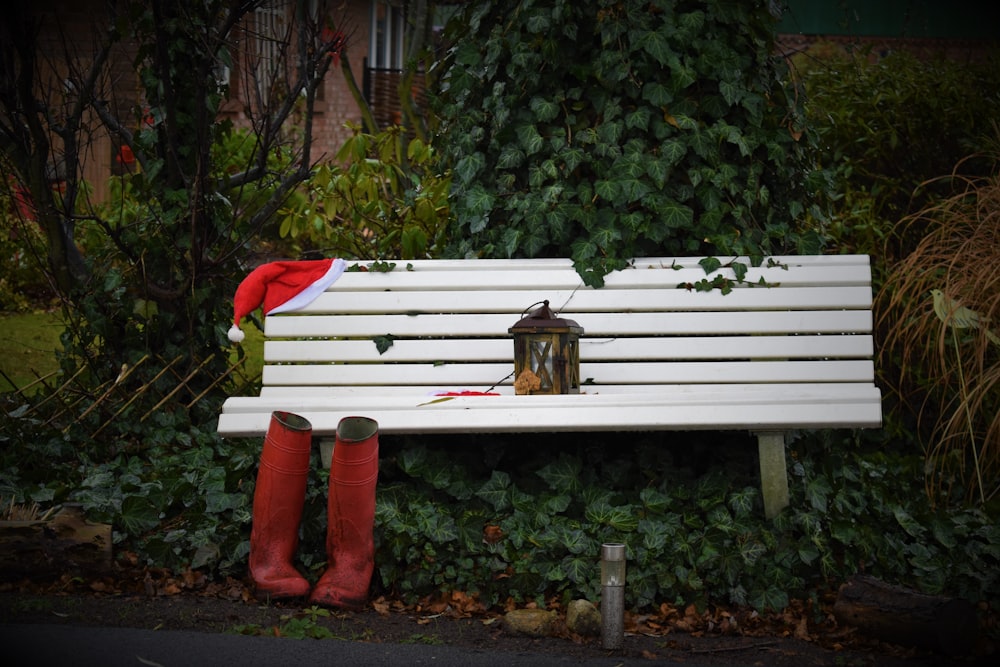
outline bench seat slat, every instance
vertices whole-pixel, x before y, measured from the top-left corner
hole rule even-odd
[[[872,332],[872,316],[869,310],[846,310],[842,311],[811,311],[667,313],[591,313],[586,316],[571,316],[585,329],[585,336],[610,337],[636,335],[720,335],[743,334],[854,333]],[[505,314],[446,315],[361,315],[349,316],[327,315],[300,316],[294,315],[271,316],[265,319],[265,336],[271,338],[370,337],[387,335],[415,337],[426,336],[479,336],[494,337],[505,333],[519,318]]]
[[[873,338],[869,335],[804,336],[746,336],[666,338],[583,338],[580,342],[580,357],[586,361],[614,360],[749,359],[799,359],[872,357]],[[513,344],[511,338],[483,339],[460,340],[410,339],[394,341],[392,346],[380,354],[373,340],[270,340],[265,343],[264,358],[267,363],[338,362],[369,362],[508,361],[512,358]]]
[[[656,397],[677,396],[701,397],[707,400],[717,400],[718,394],[732,392],[743,393],[756,391],[753,385],[711,384],[665,385],[602,385],[598,387],[583,386],[583,394],[596,393],[602,395],[618,394],[649,395]],[[360,399],[362,405],[372,402],[373,396],[372,388],[365,386],[266,386],[261,389],[260,398],[318,398],[340,407],[340,399]],[[839,399],[847,399],[871,395],[872,383],[775,383],[767,386],[766,392],[776,395],[796,395],[821,394]],[[391,397],[405,396],[413,400],[423,401],[440,395],[444,392],[467,391],[489,392],[513,396],[515,391],[510,384],[495,386],[446,386],[381,385],[374,397],[378,400]],[[224,412],[259,411],[261,404],[255,397],[232,397],[226,401]],[[545,396],[535,396],[534,399],[543,400]]]
[[[339,418],[362,413],[376,420],[383,433],[505,432],[746,429],[759,430],[879,426],[881,418],[881,405],[874,391],[867,396],[851,400],[822,395],[806,396],[799,394],[770,398],[766,396],[746,397],[744,393],[716,396],[713,400],[685,401],[679,396],[662,396],[652,401],[629,401],[620,396],[579,395],[576,401],[533,401],[537,397],[511,396],[458,398],[420,404],[355,404],[340,408],[299,398],[268,399],[266,409],[259,412],[225,412],[220,416],[219,431],[228,436],[254,435],[266,430],[272,409],[289,409],[310,420],[317,435],[334,433]]]
[[[580,370],[581,383],[591,378],[594,384],[740,383],[811,382],[854,382],[874,380],[874,368],[871,360],[823,361],[689,362],[659,363],[652,362],[581,363]],[[264,366],[262,379],[266,385],[379,385],[405,383],[419,385],[491,385],[512,381],[513,367],[511,363],[429,364],[305,364]]]

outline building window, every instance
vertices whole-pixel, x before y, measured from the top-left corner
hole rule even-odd
[[[402,3],[382,1],[376,1],[372,3],[371,31],[369,54],[369,67],[376,69],[403,70],[403,44],[405,21],[404,9]]]
[[[280,79],[280,73],[287,44],[285,6],[284,0],[269,0],[256,10],[254,15],[256,31],[256,66],[253,68],[258,96],[261,105],[266,106],[270,97],[269,92]]]

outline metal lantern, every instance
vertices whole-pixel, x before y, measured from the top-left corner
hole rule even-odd
[[[519,321],[508,330],[514,337],[515,388],[516,394],[578,394],[580,389],[579,337],[584,331],[575,321],[556,317],[549,308],[549,303],[546,299],[541,306]]]

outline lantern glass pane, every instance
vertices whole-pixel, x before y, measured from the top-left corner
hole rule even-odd
[[[533,338],[530,341],[530,369],[539,377],[541,384],[541,389],[547,389],[552,387],[553,360],[551,352],[552,343],[551,340]]]

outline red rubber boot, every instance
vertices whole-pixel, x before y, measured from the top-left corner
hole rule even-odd
[[[272,417],[262,450],[253,501],[253,518],[250,542],[249,565],[250,574],[256,586],[256,597],[260,599],[275,599],[303,597],[309,593],[310,585],[292,564],[298,544],[298,532],[303,510],[309,468],[312,427],[307,419],[292,413],[275,411]]]
[[[376,491],[378,471],[378,425],[374,420],[364,417],[347,417],[339,421],[331,463],[328,496],[327,569],[316,585],[310,598],[310,603],[353,610],[361,609],[365,605],[374,568],[374,526]]]

